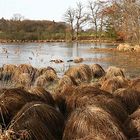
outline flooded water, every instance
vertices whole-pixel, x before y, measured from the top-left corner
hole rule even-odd
[[[88,64],[92,64],[97,63],[101,65],[105,69],[109,66],[117,66],[125,69],[127,74],[132,77],[139,76],[140,74],[140,66],[139,61],[140,59],[137,57],[132,57],[132,58],[128,55],[124,55],[116,53],[98,52],[94,52],[93,53],[92,48],[103,48],[114,47],[116,46],[105,44],[84,43],[77,44],[75,43],[40,43],[42,44],[36,43],[29,43],[25,44],[0,44],[0,67],[4,64],[30,64],[34,66],[35,67],[42,67],[51,66],[55,68],[58,73],[62,73],[71,66],[76,64],[72,62],[67,62],[67,60],[69,60],[73,59],[77,57],[81,57],[85,59],[83,63]],[[58,64],[56,64],[52,62],[49,61],[55,59],[60,59],[64,61],[64,63]]]

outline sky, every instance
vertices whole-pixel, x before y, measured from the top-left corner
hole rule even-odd
[[[71,6],[71,7],[75,7],[76,5],[77,0],[0,0],[0,18],[4,17],[6,19],[10,19],[12,18],[14,14],[20,14],[26,19],[43,20],[48,20],[61,21],[63,20],[63,16],[66,10]],[[82,0],[83,3],[84,0]]]

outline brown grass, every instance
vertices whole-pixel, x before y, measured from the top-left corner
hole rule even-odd
[[[92,134],[90,135],[89,135],[83,138],[77,139],[75,140],[114,140],[114,137],[107,136],[99,134],[100,135],[96,135]]]
[[[101,136],[110,137],[114,138],[114,140],[127,140],[127,139],[123,133],[122,129],[121,128],[117,123],[115,119],[108,113],[99,107],[89,106],[85,108],[76,109],[71,115],[66,123],[66,124],[63,136],[63,140],[72,140],[80,139],[92,134],[96,136],[101,135]]]
[[[40,101],[45,102],[45,100],[44,99],[32,94],[31,94],[24,90],[20,88],[16,88],[14,89],[4,89],[0,90],[0,109],[1,109],[0,111],[1,115],[0,119],[0,123],[3,124],[4,127],[8,124],[15,115],[22,107],[23,106],[27,103],[33,101]]]
[[[45,72],[43,75],[41,75],[38,77],[37,78],[35,81],[34,86],[40,86],[46,89],[51,92],[53,92],[54,89],[58,83],[59,79],[58,77],[52,69],[46,71]]]
[[[84,59],[79,57],[76,58],[72,61],[75,63],[80,63],[84,61]]]
[[[17,68],[17,66],[12,64],[4,64],[3,67],[4,72],[5,71],[12,72]]]
[[[39,72],[38,69],[35,68],[30,65],[24,64],[19,65],[14,71],[14,74],[12,80],[17,83],[19,79],[19,75],[22,75],[22,73],[24,78],[24,74],[25,72],[27,76],[28,73],[29,76],[27,77],[30,77],[30,83],[33,84],[33,83],[38,76],[39,76]]]
[[[0,133],[0,140],[31,140],[31,138],[29,134],[26,130],[22,130],[17,133],[12,130],[4,130],[4,131]]]
[[[32,78],[31,80],[30,74],[26,73],[21,73],[20,75],[19,73],[16,83],[26,88],[27,89],[31,86]]]
[[[73,93],[75,89],[75,87],[73,86],[66,85],[62,87],[64,88],[63,89],[57,90],[54,96],[54,99],[60,110],[62,114],[66,117],[67,117],[66,104],[66,99],[70,97]]]
[[[21,130],[26,130],[29,132],[31,139],[36,140],[61,140],[62,138],[63,131],[64,125],[64,119],[62,115],[62,114],[57,111],[52,107],[42,103],[35,102],[31,102],[31,103],[26,104],[17,114],[13,119],[10,124],[9,129],[11,129],[15,132],[17,132]]]
[[[140,92],[140,78],[135,78],[137,79],[132,80],[131,85],[131,89],[132,87],[135,91],[136,90]]]
[[[52,106],[53,107],[57,106],[55,104],[55,102],[51,94],[43,88],[41,87],[31,87],[31,89],[29,91],[31,94],[36,95],[43,99],[44,101],[45,99],[45,103]]]
[[[92,64],[94,65],[90,65],[91,71],[92,69],[92,74],[93,78],[99,78],[105,75],[105,72],[103,68],[98,64]]]
[[[24,73],[33,74],[31,73],[35,70],[34,69],[31,65],[27,64],[19,64],[21,65],[17,65],[19,66],[17,67],[20,72]]]
[[[45,68],[40,68],[39,71],[39,75],[43,75],[45,72],[49,70],[49,71],[53,71],[56,75],[56,71],[51,67],[49,66]]]
[[[20,75],[18,74],[20,73],[28,73],[30,76],[33,82],[35,80],[38,75],[38,70],[30,65],[28,64],[20,64],[17,68],[17,73],[16,71],[17,75],[16,75],[15,74],[15,78],[16,80],[16,76]]]
[[[140,93],[137,91],[130,88],[122,88],[124,89],[119,89],[114,92],[113,95],[117,98],[124,104],[126,108],[128,113],[130,114],[132,113],[138,108],[140,99]]]
[[[125,127],[128,132],[128,134],[129,138],[133,140],[134,139],[135,140],[139,140],[140,136],[140,106],[134,113],[130,115],[128,119],[127,119],[125,123]]]
[[[3,67],[0,67],[0,80],[2,80],[3,76],[2,71],[3,73]]]
[[[125,77],[124,72],[121,68],[113,67],[115,66],[110,66],[106,71],[106,75],[104,76],[108,79],[109,78],[111,78],[115,76],[120,76]]]
[[[102,81],[102,84],[101,89],[106,91],[112,93],[116,90],[120,88],[123,88],[128,87],[129,83],[129,81],[123,77],[119,76],[115,76],[115,77],[110,78],[104,81]]]
[[[119,121],[123,123],[126,119],[127,119],[128,115],[126,111],[126,109],[120,101],[116,99],[111,95],[110,94],[95,88],[94,90],[94,87],[91,91],[91,87],[89,90],[86,86],[86,89],[81,90],[83,91],[87,91],[80,94],[74,94],[68,98],[67,99],[66,101],[67,105],[67,111],[69,114],[77,108],[80,108],[85,107],[91,105],[96,106],[102,108],[112,115],[112,116],[116,117]]]
[[[76,80],[75,82],[73,78],[72,80],[69,76],[65,75],[59,80],[58,87],[60,88],[66,85],[73,86],[73,85],[77,85]]]
[[[3,65],[3,66],[1,70],[2,75],[2,79],[3,81],[7,81],[10,80],[8,81],[12,80],[12,79],[14,75],[15,69],[16,71],[17,66],[12,64],[7,64]]]
[[[71,67],[65,72],[65,76],[66,75],[75,80],[77,82],[75,83],[81,84],[83,82],[87,83],[91,81],[92,77],[92,75],[91,70],[89,66],[85,64],[81,64],[81,65]]]

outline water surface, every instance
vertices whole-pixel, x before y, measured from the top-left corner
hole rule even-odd
[[[101,65],[105,69],[110,66],[117,66],[125,69],[127,74],[132,77],[139,76],[140,72],[140,69],[139,58],[131,57],[128,55],[124,55],[116,53],[98,52],[93,52],[91,48],[102,48],[115,47],[114,45],[104,44],[84,43],[77,44],[77,43],[28,43],[24,44],[0,44],[0,67],[4,64],[30,64],[37,68],[42,67],[51,66],[56,69],[58,73],[63,73],[69,67],[73,65],[76,65],[72,62],[68,63],[67,60],[73,59],[77,57],[81,57],[85,59],[83,63],[88,64],[92,64],[97,63]],[[64,63],[60,64],[55,64],[49,61],[53,59],[60,59],[64,61]]]

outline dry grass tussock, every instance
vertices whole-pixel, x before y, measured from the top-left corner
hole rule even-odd
[[[20,64],[17,68],[17,70],[15,72],[14,80],[17,81],[18,74],[19,75],[23,73],[28,73],[30,75],[32,83],[33,81],[34,83],[34,80],[38,77],[39,73],[38,69],[35,68],[30,65],[26,64]]]
[[[69,99],[70,95],[71,97],[75,89],[75,88],[76,87],[67,85],[62,87],[64,88],[59,91],[58,89],[54,95],[54,99],[56,103],[59,108],[59,109],[64,116],[67,117],[66,105],[66,101],[68,97]]]
[[[71,115],[66,123],[66,124],[63,136],[63,140],[74,140],[81,139],[89,135],[100,136],[100,135],[102,136],[111,138],[115,140],[127,140],[126,136],[123,134],[123,130],[120,127],[116,121],[114,117],[113,117],[108,113],[99,107],[89,106],[85,108],[76,109]]]
[[[18,77],[16,82],[18,86],[19,83],[21,86],[28,88],[27,89],[31,86],[32,80],[30,76],[30,74],[26,73],[21,73]]]
[[[16,65],[12,64],[4,64],[3,66],[3,70],[8,72],[12,72],[18,67]]]
[[[101,89],[106,91],[112,93],[116,90],[120,88],[125,88],[129,86],[129,81],[123,77],[121,76],[116,76],[111,78],[110,78],[104,81],[102,81],[102,84]]]
[[[36,78],[37,78],[38,74],[38,70],[35,68],[34,68],[30,65],[25,64],[21,64],[17,66],[12,64],[5,64],[7,65],[2,65],[4,66],[0,68],[0,87],[3,88],[9,88],[22,86],[26,88],[30,87],[33,83]]]
[[[0,112],[2,117],[0,117],[0,125],[1,123],[3,127],[5,127],[9,124],[11,120],[20,109],[27,103],[33,101],[39,101],[46,102],[45,99],[42,98],[36,95],[31,94],[28,92],[20,88],[16,88],[14,89],[4,89],[0,90],[0,110],[1,108]],[[49,105],[49,102],[48,103]]]
[[[78,140],[114,140],[114,137],[106,136],[101,134],[97,135],[91,134],[90,135],[83,137],[85,138],[75,139]]]
[[[109,113],[119,121],[123,123],[126,119],[127,119],[128,115],[126,111],[126,109],[121,102],[108,93],[105,92],[100,90],[94,89],[95,90],[90,90],[91,94],[88,93],[89,92],[89,89],[87,89],[87,93],[84,94],[74,95],[76,94],[74,94],[68,98],[67,99],[66,101],[67,105],[67,111],[69,115],[72,111],[73,111],[78,108],[86,107],[90,105],[91,105],[102,108],[103,109]]]
[[[131,82],[131,88],[140,92],[140,78],[135,78],[137,79],[133,79]]]
[[[59,79],[56,73],[51,69],[47,70],[46,70],[43,74],[36,78],[35,83],[34,81],[34,86],[40,86],[46,89],[51,92],[54,92],[54,90],[56,87],[58,83]]]
[[[8,81],[12,80],[13,77],[15,73],[15,71],[17,68],[17,66],[12,64],[7,64],[3,65],[3,66],[0,70],[1,75],[0,73],[0,79],[4,81]]]
[[[52,107],[46,104],[37,102],[33,102],[26,104],[16,115],[11,122],[8,128],[8,129],[12,130],[17,133],[21,130],[27,130],[31,138],[31,140],[61,140],[62,138],[63,131],[64,127],[64,119],[61,113],[57,111]]]
[[[21,65],[17,65],[19,66],[17,67],[20,72],[23,73],[27,73],[31,75],[32,75],[32,74],[34,70],[34,69],[31,65],[27,64],[19,64]]]
[[[39,75],[43,75],[45,72],[49,70],[54,72],[54,74],[58,74],[56,72],[52,67],[49,66],[45,68],[40,68],[39,71]]]
[[[92,64],[94,65],[90,65],[90,67],[92,71],[92,77],[95,78],[100,78],[105,75],[105,72],[103,68],[98,64]]]
[[[125,127],[128,132],[128,134],[129,138],[133,140],[133,139],[136,140],[134,139],[139,140],[140,136],[140,106],[134,113],[130,115],[128,119],[127,119],[125,123]]]
[[[59,80],[58,87],[60,88],[66,85],[73,86],[73,85],[77,85],[76,81],[75,80],[70,78],[69,76],[65,75]]]
[[[114,92],[113,95],[117,98],[123,103],[126,108],[128,113],[130,114],[134,112],[138,107],[140,102],[140,92],[137,91],[130,88],[121,88],[123,89],[119,89]]]
[[[72,61],[75,63],[80,63],[84,61],[84,59],[79,57],[76,58]]]
[[[88,85],[84,84],[84,85],[77,86],[74,91],[73,96],[75,97],[79,96],[77,97],[82,96],[86,96],[84,95],[89,96],[104,95],[109,97],[113,97],[113,95],[112,95],[108,92],[102,90],[94,86],[90,85]]]
[[[65,75],[69,76],[69,77],[74,79],[75,80],[77,84],[81,84],[82,82],[86,82],[84,83],[88,82],[89,83],[92,79],[92,74],[91,70],[89,66],[85,64],[79,64],[81,65],[70,67],[65,73]]]
[[[55,103],[55,102],[51,94],[43,88],[41,87],[31,87],[29,91],[31,94],[38,96],[44,100],[45,100],[45,103],[50,105],[54,107],[56,106]]]
[[[120,68],[112,66],[110,66],[106,71],[105,79],[106,78],[108,78],[106,79],[111,78],[115,76],[118,76],[125,77],[124,72],[124,70]]]
[[[38,69],[35,68],[30,65],[23,64],[18,66],[12,65],[4,65],[0,70],[0,124],[3,130],[0,134],[0,140],[39,140],[105,140],[127,140],[126,135],[132,138],[140,137],[139,128],[140,121],[139,112],[140,97],[139,78],[131,80],[131,81],[126,78],[122,69],[115,67],[110,67],[105,71],[100,65],[96,64],[90,65],[82,64],[75,66],[69,68],[60,79],[53,68],[49,67]],[[64,121],[66,125],[64,133],[63,134],[64,125]],[[22,88],[12,88],[20,86]]]

